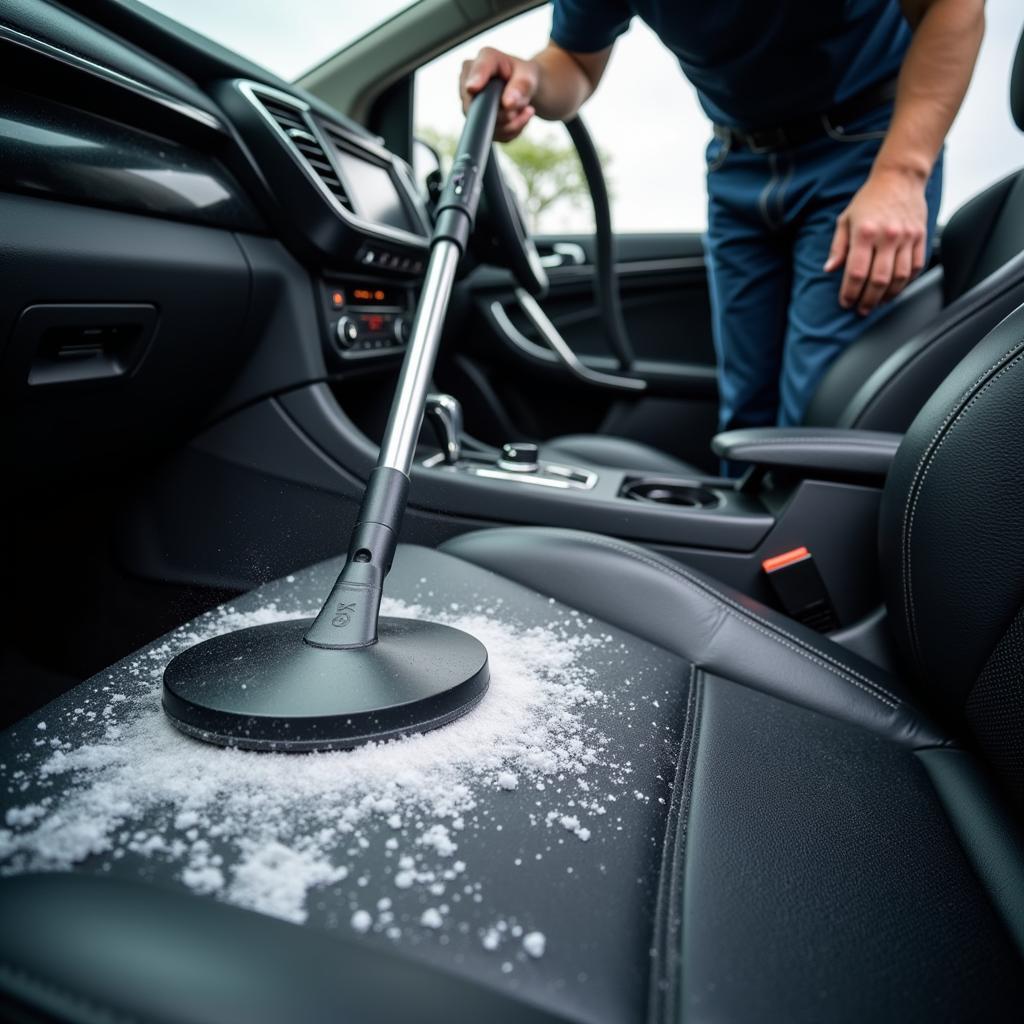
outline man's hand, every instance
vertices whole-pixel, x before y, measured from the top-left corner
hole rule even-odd
[[[523,60],[491,48],[483,48],[474,61],[463,63],[460,79],[460,91],[464,109],[468,109],[470,100],[496,75],[505,79],[507,84],[502,94],[495,134],[496,141],[506,142],[516,138],[534,115],[553,121],[570,119],[593,92],[601,78],[611,53],[611,47],[594,53],[569,53],[550,40],[547,45],[531,60]]]
[[[938,152],[965,95],[984,32],[984,0],[899,0],[914,34],[899,76],[893,117],[869,177],[839,218],[825,269],[828,273],[846,265],[839,296],[840,305],[867,315],[881,302],[898,294],[913,276],[923,269],[926,253],[927,205],[924,191]]]
[[[531,101],[537,89],[539,74],[539,66],[535,60],[522,60],[492,48],[483,48],[473,61],[464,61],[460,77],[460,90],[464,111],[468,109],[471,100],[495,75],[505,79],[507,83],[503,91],[495,131],[495,139],[500,142],[507,142],[517,137],[535,113]]]
[[[918,176],[899,170],[876,167],[839,218],[824,271],[832,272],[846,265],[838,297],[842,308],[856,308],[861,315],[867,315],[881,303],[899,294],[913,277],[923,269],[926,255],[928,210],[925,195],[925,182]]]

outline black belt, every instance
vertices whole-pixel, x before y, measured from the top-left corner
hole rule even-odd
[[[893,78],[874,85],[825,111],[800,117],[774,127],[751,130],[743,130],[714,124],[714,135],[732,148],[744,147],[755,153],[761,153],[792,148],[826,135],[837,129],[833,126],[854,120],[893,100],[896,94],[897,79]]]

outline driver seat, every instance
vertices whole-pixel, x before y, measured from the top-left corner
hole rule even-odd
[[[894,302],[891,309],[838,358],[820,382],[803,419],[806,427],[904,432],[929,396],[971,347],[1024,300],[1024,168],[989,187],[957,210],[941,233],[942,265],[923,275]],[[583,462],[594,465],[691,477],[705,475],[700,469],[650,445],[628,439],[597,434],[573,434],[554,438],[542,445],[542,456],[551,461]],[[1011,110],[1017,127],[1024,131],[1024,34],[1021,35],[1010,83]]]

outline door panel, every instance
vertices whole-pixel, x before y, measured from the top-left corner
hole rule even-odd
[[[616,250],[622,306],[637,360],[667,362],[681,370],[684,366],[714,367],[706,271],[700,235],[627,235],[616,238]],[[544,302],[545,309],[575,351],[583,355],[610,355],[594,299],[593,284],[593,239],[574,235],[566,239],[537,238],[537,244],[542,254],[557,241],[580,245],[587,262],[581,266],[562,266],[548,270],[552,289]]]
[[[516,308],[510,274],[482,266],[464,283],[466,322],[449,343],[457,354],[438,373],[467,406],[467,427],[490,444],[505,441],[511,424],[522,438],[546,439],[563,433],[600,432],[645,441],[713,471],[708,444],[715,428],[717,401],[707,281],[700,235],[690,234],[624,234],[617,239],[617,261],[623,312],[637,359],[629,375],[645,378],[649,387],[640,396],[581,383],[566,371]],[[587,366],[611,373],[620,372],[606,340],[594,293],[594,242],[592,236],[546,236],[536,238],[541,256],[553,254],[558,242],[582,251],[584,262],[548,268],[552,288],[541,304],[565,340]]]

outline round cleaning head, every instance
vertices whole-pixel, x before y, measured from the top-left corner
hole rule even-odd
[[[380,618],[377,644],[357,649],[329,649],[311,645],[303,639],[312,619],[290,620],[227,633],[191,647],[168,663],[163,680],[163,706],[174,725],[191,736],[219,745],[247,749],[303,752],[344,748],[437,728],[466,713],[482,699],[489,682],[487,649],[471,635],[448,626],[411,619]]]

